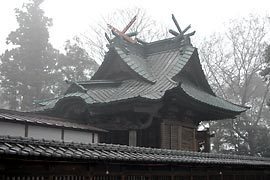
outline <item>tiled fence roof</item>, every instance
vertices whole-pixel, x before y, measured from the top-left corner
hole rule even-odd
[[[53,141],[38,140],[23,138],[2,137],[0,139],[0,155],[12,155],[25,156],[46,157],[85,160],[94,160],[127,161],[141,162],[162,163],[177,163],[204,164],[227,165],[270,166],[270,159],[268,158],[255,157],[231,155],[208,153],[190,152],[186,151],[172,150],[148,148],[125,146],[121,145],[103,144],[88,144],[68,143]]]

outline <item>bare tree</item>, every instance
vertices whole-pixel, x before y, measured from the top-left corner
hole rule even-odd
[[[138,8],[133,8],[131,9],[119,9],[114,12],[107,15],[101,18],[102,20],[98,23],[90,26],[88,31],[80,35],[80,37],[84,43],[85,49],[89,49],[89,55],[98,62],[102,62],[105,54],[107,41],[104,35],[106,32],[110,38],[114,37],[110,30],[107,26],[108,23],[120,29],[124,28],[136,14],[137,18],[133,25],[129,28],[128,32],[136,32],[139,34],[135,37],[147,42],[157,40],[168,36],[168,32],[166,28],[160,25],[148,15],[144,9]]]
[[[257,17],[251,14],[249,17],[230,21],[228,28],[225,35],[217,34],[213,35],[207,40],[205,40],[200,49],[200,53],[204,68],[211,84],[216,93],[226,99],[234,102],[243,106],[250,106],[249,110],[234,119],[222,121],[215,123],[210,123],[216,136],[213,141],[213,150],[217,151],[238,153],[239,154],[244,154],[270,156],[270,142],[266,139],[270,137],[269,128],[269,111],[266,106],[266,99],[269,93],[269,82],[265,83],[259,74],[263,67],[264,60],[263,55],[265,47],[265,42],[269,28],[266,18]]]

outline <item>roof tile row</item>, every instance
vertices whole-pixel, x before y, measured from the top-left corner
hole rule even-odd
[[[106,132],[106,131],[99,128],[94,127],[89,125],[78,123],[74,123],[69,120],[61,118],[49,117],[50,116],[39,115],[34,113],[22,112],[14,111],[10,110],[0,109],[0,120],[8,121],[13,122],[26,123],[42,125],[58,127],[86,130],[93,131]]]
[[[264,166],[270,166],[270,159],[268,158],[255,157],[231,155],[207,153],[191,152],[186,151],[172,150],[148,148],[125,146],[121,145],[103,144],[86,144],[68,143],[53,141],[38,140],[22,138],[13,138],[0,136],[0,155],[7,155],[30,156],[62,158],[69,159],[69,158],[76,159],[84,159],[93,160],[97,159],[101,160],[134,161],[153,162],[164,163],[179,163],[212,164],[235,165]]]

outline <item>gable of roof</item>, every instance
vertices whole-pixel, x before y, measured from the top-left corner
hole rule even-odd
[[[103,80],[101,81],[107,80],[111,80],[116,81],[128,79],[136,79],[136,76],[138,79],[138,75],[134,72],[132,70],[121,58],[119,54],[117,52],[113,46],[106,54],[103,61],[101,65],[97,71],[93,76],[93,77],[90,79],[95,81],[98,80]]]
[[[142,44],[135,44],[129,43],[119,38],[115,38],[113,43],[110,45],[110,49],[106,55],[102,64],[98,70],[91,79],[96,80],[100,80],[106,78],[105,74],[108,73],[112,75],[113,68],[111,68],[115,62],[115,58],[114,54],[117,54],[120,60],[126,64],[130,71],[137,74],[138,78],[153,84],[159,80],[159,76],[166,74],[170,76],[175,73],[178,73],[185,64],[186,62],[181,61],[181,55],[188,57],[194,52],[183,54],[184,49],[192,45],[188,43],[186,39],[181,39],[178,41],[173,41],[173,39],[167,39],[150,43]],[[171,67],[175,65],[175,69]],[[125,76],[124,73],[123,71],[123,76]],[[166,73],[170,72],[170,74]]]

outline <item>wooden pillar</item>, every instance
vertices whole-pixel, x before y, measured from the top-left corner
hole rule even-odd
[[[236,180],[236,176],[237,175],[233,174],[233,180]]]
[[[197,146],[196,133],[196,129],[193,129],[193,151],[198,151]]]
[[[137,146],[137,131],[135,130],[130,130],[129,133],[129,146]]]
[[[61,140],[64,141],[64,128],[62,128],[61,131]]]
[[[221,180],[223,180],[223,173],[224,172],[220,171],[220,176]]]
[[[210,180],[210,177],[209,172],[210,171],[206,170],[207,176],[207,180]]]
[[[182,148],[182,126],[178,126],[178,149],[181,150]]]
[[[210,137],[211,137],[209,128],[207,128],[206,133],[207,134],[205,138],[205,152],[210,152],[211,148],[210,141]]]
[[[25,124],[25,137],[28,137],[28,124]]]

